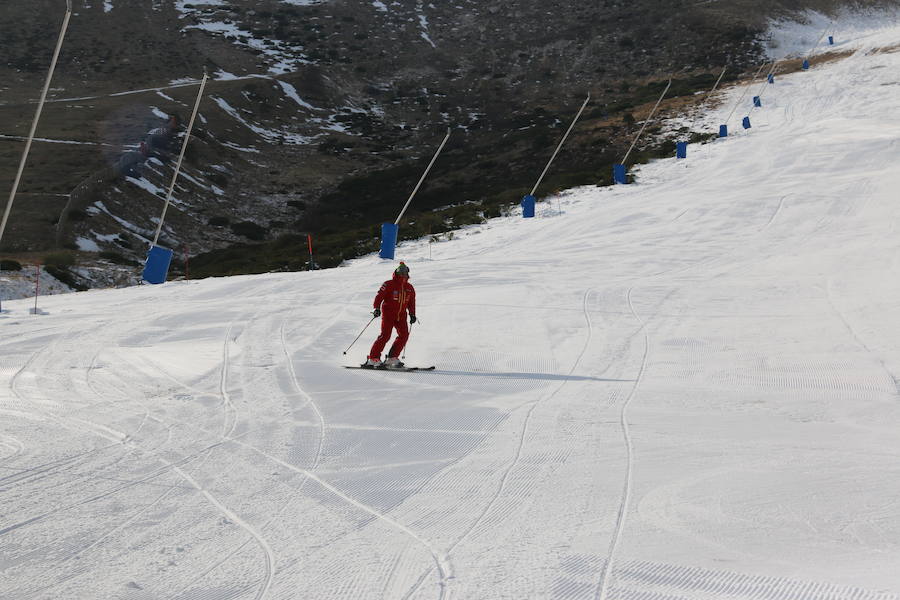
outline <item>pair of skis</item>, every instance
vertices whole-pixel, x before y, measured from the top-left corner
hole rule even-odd
[[[411,367],[391,368],[382,366],[380,367],[361,365],[359,366],[344,366],[344,368],[351,369],[369,370],[386,371],[405,372],[428,371],[435,370],[435,366],[423,367]]]

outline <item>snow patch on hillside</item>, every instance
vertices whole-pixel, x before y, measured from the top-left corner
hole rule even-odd
[[[276,79],[275,81],[277,82],[288,97],[302,107],[317,111],[322,109],[316,107],[303,100],[300,96],[295,86],[285,81]]]
[[[318,136],[306,136],[292,132],[272,130],[253,123],[232,106],[224,98],[212,96],[213,101],[224,111],[246,127],[270,143],[280,143],[300,145],[304,144],[308,144],[315,140]]]
[[[44,269],[40,267],[39,283],[37,280],[39,267],[32,265],[23,265],[21,271],[0,271],[0,300],[4,301],[32,297],[37,292],[41,295],[51,295],[69,293],[74,290],[47,273]]]
[[[236,16],[227,9],[231,6],[220,0],[209,0],[201,3],[180,1],[176,2],[176,8],[181,14],[181,18],[190,18],[194,23],[184,27],[182,31],[194,30],[224,37],[237,45],[246,47],[260,53],[269,66],[269,73],[281,74],[293,71],[297,65],[309,63],[301,51],[279,40],[265,37],[258,37],[250,31],[241,28],[235,21]],[[307,2],[307,0],[300,0],[291,3],[301,5],[317,4],[320,2]],[[215,7],[222,7],[222,10],[215,10]]]
[[[426,16],[420,12],[418,16],[419,23],[421,30],[420,37],[430,44],[432,47],[436,48],[436,46],[429,35],[428,20]]]

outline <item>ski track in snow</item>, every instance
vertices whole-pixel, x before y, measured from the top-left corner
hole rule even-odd
[[[606,600],[615,564],[616,555],[622,538],[631,501],[634,473],[634,449],[628,423],[628,407],[636,395],[646,370],[650,346],[650,341],[646,323],[635,310],[632,300],[632,293],[634,288],[629,288],[627,295],[627,301],[629,309],[634,317],[640,324],[640,329],[643,333],[644,349],[639,369],[632,388],[622,404],[620,414],[620,422],[626,453],[625,480],[614,532],[597,588],[596,599],[601,600]]]
[[[59,508],[55,512],[62,511],[101,499],[138,484],[153,479],[170,470],[177,474],[199,492],[220,512],[246,530],[258,542],[265,553],[267,572],[257,597],[259,599],[264,598],[270,587],[274,576],[274,555],[263,537],[252,527],[201,485],[181,467],[195,457],[185,457],[177,462],[170,461],[158,455],[156,459],[163,463],[164,469],[159,469],[143,479],[130,482],[97,496],[75,502]],[[137,448],[132,444],[128,443],[129,435],[104,425],[73,418],[71,420],[86,426],[90,432],[109,440],[128,444],[131,448],[128,453],[132,452]],[[123,523],[107,532],[93,543],[67,558],[63,563],[75,558],[94,547],[108,537],[124,527],[145,511],[141,510]],[[234,417],[229,418],[228,409],[223,420],[225,431],[229,434],[233,432]],[[149,506],[154,505],[170,493],[175,486],[171,486]],[[87,378],[95,368],[96,353],[86,373]],[[224,381],[227,375],[227,361],[223,365],[222,385],[224,390]],[[103,467],[106,470],[125,458],[128,454],[118,457],[113,464]],[[24,524],[32,523],[37,519],[42,519],[51,513],[27,520]],[[56,415],[48,412],[49,415],[63,423],[62,419]],[[203,454],[208,457],[211,448],[205,448]],[[31,362],[30,360],[19,373],[24,372]],[[137,431],[142,428],[145,421],[143,419]],[[50,344],[45,349],[51,349],[56,345]],[[97,478],[97,471],[90,475]],[[145,419],[149,412],[144,412]],[[230,420],[233,425],[227,426]],[[49,586],[49,590],[56,586]],[[36,358],[38,353],[31,357]],[[225,406],[229,405],[226,399]],[[21,399],[21,394],[16,393]],[[63,580],[59,584],[67,582]],[[228,397],[224,394],[223,399]]]
[[[462,544],[482,523],[492,511],[505,490],[511,472],[518,466],[529,428],[532,415],[537,407],[543,402],[550,402],[565,386],[568,380],[564,379],[546,398],[540,398],[530,403],[524,418],[515,453],[503,473],[496,491],[487,504],[472,524],[462,534],[459,538],[448,547],[445,554],[448,560],[455,548]],[[591,290],[587,290],[584,294],[582,308],[587,327],[587,335],[582,349],[569,370],[568,375],[570,376],[575,372],[590,344],[593,334],[593,330],[587,305]],[[424,581],[431,575],[430,571],[423,575],[409,591],[403,596],[404,600],[413,597],[418,591]],[[441,598],[445,597],[442,592]]]

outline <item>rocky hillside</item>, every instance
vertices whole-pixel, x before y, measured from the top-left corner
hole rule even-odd
[[[676,78],[670,96],[688,98],[711,83],[726,63],[732,79],[759,61],[766,18],[804,9],[831,10],[836,4],[827,0],[702,2],[531,0],[492,2],[469,0],[435,4],[414,0],[232,0],[74,0],[75,12],[17,201],[0,249],[9,258],[65,248],[76,252],[78,263],[104,262],[122,267],[125,281],[134,277],[156,225],[186,122],[204,69],[211,77],[161,241],[192,260],[195,275],[306,268],[305,233],[313,234],[324,267],[375,247],[379,222],[395,217],[447,128],[453,129],[452,139],[401,230],[404,235],[436,234],[500,211],[527,191],[587,92],[594,100],[541,191],[584,183],[608,183],[610,167],[645,109],[670,76]],[[0,38],[6,59],[0,70],[0,189],[10,189],[64,12],[63,0],[9,2],[0,15]],[[672,150],[649,136],[644,156]]]

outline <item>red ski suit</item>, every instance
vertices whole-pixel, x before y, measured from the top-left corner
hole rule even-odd
[[[374,308],[382,310],[381,332],[375,341],[369,353],[369,359],[380,359],[381,353],[390,338],[393,328],[397,329],[397,336],[388,353],[388,357],[398,357],[405,346],[409,335],[409,330],[407,322],[407,310],[410,315],[415,315],[415,291],[413,287],[408,281],[408,277],[404,277],[395,273],[392,279],[383,283],[374,300]]]

